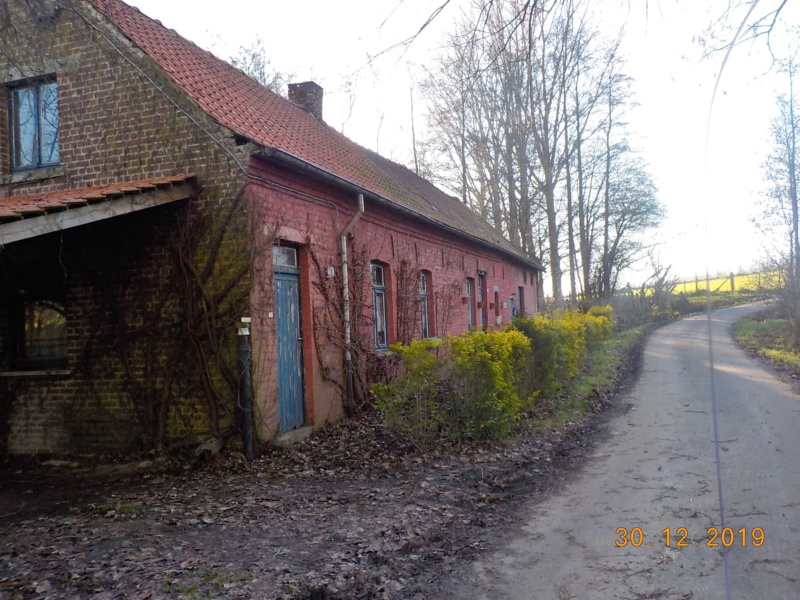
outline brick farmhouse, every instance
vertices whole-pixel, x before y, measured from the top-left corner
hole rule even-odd
[[[288,101],[119,0],[10,0],[0,20],[0,441],[0,453],[64,453],[147,449],[214,436],[235,436],[246,404],[243,367],[249,372],[256,434],[262,442],[298,428],[321,428],[368,401],[367,383],[384,376],[391,363],[390,343],[505,325],[516,313],[536,311],[540,267],[466,206],[409,170],[350,141],[322,120],[323,90],[313,82],[290,84]],[[252,344],[252,363],[237,364],[237,347],[244,336]]]

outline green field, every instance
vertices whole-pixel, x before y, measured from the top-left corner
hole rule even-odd
[[[735,274],[734,279],[736,291],[748,290],[752,291],[770,289],[775,289],[778,281],[779,275],[778,271],[744,274]],[[707,291],[707,283],[705,277],[698,277],[697,280],[685,281],[677,284],[674,293],[678,294],[683,293],[687,295]],[[730,275],[726,276],[718,276],[709,280],[711,292],[731,292],[732,288]]]

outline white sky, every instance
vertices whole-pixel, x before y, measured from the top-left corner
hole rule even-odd
[[[660,242],[659,260],[680,276],[731,271],[751,268],[762,256],[765,243],[749,220],[757,214],[758,193],[762,186],[761,165],[769,150],[769,124],[775,113],[775,96],[783,80],[774,70],[764,40],[737,48],[723,74],[713,111],[706,164],[706,135],[711,97],[722,59],[721,53],[703,61],[699,40],[711,23],[719,20],[728,0],[649,0],[647,13],[641,0],[631,0],[627,5],[624,50],[629,58],[626,73],[634,78],[633,89],[638,106],[627,117],[632,139],[649,164],[669,216],[655,237]],[[324,119],[359,143],[407,165],[411,162],[411,85],[420,65],[429,63],[444,35],[468,0],[454,0],[407,53],[389,52],[368,65],[368,59],[415,32],[440,0],[307,0],[300,2],[265,0],[127,0],[142,11],[224,59],[261,35],[273,68],[294,74],[293,81],[316,80],[325,90]],[[417,136],[425,128],[423,99],[415,93]],[[785,11],[783,23],[797,22],[797,3],[789,2]],[[619,0],[599,0],[593,6],[610,5],[606,14],[618,14]],[[645,264],[641,271],[628,276],[636,284],[649,271]],[[708,244],[704,231],[708,214]]]

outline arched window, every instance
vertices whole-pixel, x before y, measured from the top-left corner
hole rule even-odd
[[[386,266],[374,261],[371,265],[371,277],[373,298],[375,347],[380,349],[387,348],[389,343],[388,329],[387,306],[386,289],[387,291]]]
[[[471,331],[476,324],[475,319],[475,306],[474,302],[475,292],[475,280],[472,278],[467,278],[466,283],[467,314],[468,326],[468,330]]]
[[[420,294],[420,310],[421,332],[421,338],[426,339],[433,336],[432,328],[430,292],[432,288],[431,283],[431,273],[424,270],[420,272],[420,280],[419,284]]]
[[[61,302],[47,299],[21,299],[19,306],[19,319],[15,333],[17,338],[15,362],[18,369],[64,368],[67,364],[67,322],[65,308]]]
[[[485,329],[488,324],[488,313],[487,306],[488,302],[487,293],[487,280],[485,271],[478,271],[477,304],[477,308],[478,324]]]

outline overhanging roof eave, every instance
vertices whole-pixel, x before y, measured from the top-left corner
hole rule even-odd
[[[187,181],[176,185],[121,195],[111,195],[101,201],[76,207],[0,223],[0,246],[99,221],[190,198],[194,193],[193,188]]]
[[[517,254],[497,244],[493,244],[483,239],[431,218],[419,212],[391,200],[367,188],[296,156],[279,148],[262,146],[259,155],[300,171],[305,172],[318,179],[327,181],[335,184],[342,189],[358,194],[362,194],[369,199],[392,210],[398,211],[413,218],[449,232],[463,239],[478,243],[487,248],[498,251],[513,259],[537,270],[544,271],[542,265],[537,260],[524,256],[521,251]]]

